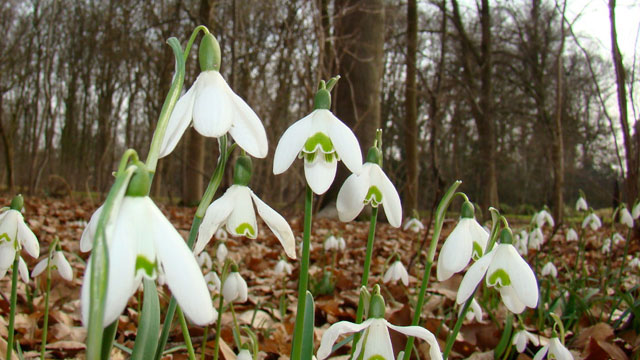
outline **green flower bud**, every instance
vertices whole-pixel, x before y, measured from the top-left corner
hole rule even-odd
[[[374,146],[372,146],[368,151],[366,158],[365,157],[365,162],[373,163],[377,164],[381,167],[382,167],[382,163],[383,157],[382,152],[378,147]]]
[[[219,43],[211,33],[204,35],[200,43],[199,50],[199,60],[201,71],[208,71],[212,70],[219,71],[221,63],[221,52]]]
[[[242,155],[237,158],[235,165],[233,183],[236,185],[240,185],[247,186],[250,182],[252,174],[252,162],[250,157],[246,155]]]
[[[21,194],[19,194],[14,197],[13,198],[10,205],[10,208],[13,210],[21,211],[24,206],[24,202],[23,198]]]
[[[461,218],[475,218],[475,209],[472,203],[468,201],[464,201],[464,202],[461,208]]]
[[[331,105],[331,96],[329,92],[326,88],[322,88],[317,91],[315,96],[314,99],[314,109],[330,109]]]
[[[128,185],[126,196],[137,197],[143,197],[149,195],[150,185],[151,185],[150,180],[149,173],[143,164],[139,164],[134,172]]]
[[[380,293],[380,289],[379,285],[374,285],[374,292],[371,296],[369,311],[369,318],[384,318],[386,310],[385,302],[383,298]]]
[[[505,228],[501,230],[500,237],[500,243],[503,244],[512,244],[513,242],[513,236],[512,232],[510,228]]]

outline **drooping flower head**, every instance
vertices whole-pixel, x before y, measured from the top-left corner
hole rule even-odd
[[[370,204],[375,208],[382,204],[387,218],[391,226],[398,227],[401,225],[402,217],[402,207],[399,195],[393,184],[386,175],[381,167],[382,162],[381,139],[381,131],[378,129],[378,137],[374,146],[369,149],[366,160],[361,172],[350,175],[345,182],[338,193],[336,206],[340,220],[344,222],[352,221],[358,216],[366,204]]]
[[[465,316],[466,321],[470,321],[474,319],[474,317],[477,322],[482,322],[482,317],[483,315],[481,306],[479,305],[477,301],[473,298]],[[458,313],[458,316],[461,316],[464,309],[464,308],[465,307],[461,306]]]
[[[569,241],[577,241],[579,238],[578,233],[572,228],[571,228],[567,231],[566,236],[566,240]]]
[[[384,283],[388,283],[392,281],[397,283],[399,279],[405,286],[409,286],[409,276],[407,270],[399,259],[392,263],[392,264],[388,269],[384,275],[383,280]]]
[[[620,223],[625,225],[629,228],[633,228],[634,224],[634,219],[629,211],[626,206],[623,206],[620,211]]]
[[[558,337],[554,337],[549,340],[549,343],[541,348],[535,355],[533,360],[541,360],[545,358],[549,359],[564,360],[573,360],[573,356],[569,350],[562,344]]]
[[[407,231],[408,230],[418,233],[424,229],[424,226],[422,222],[418,219],[414,217],[413,217],[406,221],[406,222],[403,228],[403,230]]]
[[[528,342],[531,342],[534,346],[538,346],[539,342],[538,337],[523,329],[514,333],[513,337],[512,344],[516,346],[518,353],[523,353],[527,346]]]
[[[226,231],[235,236],[245,236],[251,239],[256,239],[258,235],[258,228],[254,209],[254,205],[261,217],[283,246],[285,252],[290,258],[295,259],[295,240],[292,230],[284,218],[255,195],[248,185],[251,179],[252,167],[250,158],[246,156],[239,156],[236,162],[234,174],[234,184],[219,198],[208,207],[199,229],[198,238],[193,252],[198,253],[202,251],[213,235],[221,226],[226,226]]]
[[[293,270],[293,266],[284,259],[282,259],[278,261],[274,270],[274,273],[279,276],[280,275],[291,275]]]
[[[336,237],[332,235],[331,234],[325,241],[323,245],[325,251],[329,251],[333,250],[338,251],[343,251],[346,247],[346,243],[343,237]]]
[[[49,265],[52,270],[57,270],[60,276],[64,279],[68,281],[73,280],[73,271],[69,263],[61,250],[57,249],[51,253],[51,256],[44,259],[39,262],[36,265],[33,270],[31,276],[33,279],[43,273]]]
[[[362,166],[362,156],[358,141],[351,129],[331,113],[330,109],[331,103],[330,91],[337,78],[333,78],[327,85],[322,81],[314,99],[314,111],[307,116],[291,125],[283,134],[276,147],[273,164],[273,171],[276,175],[285,172],[297,157],[304,159],[304,172],[308,184],[314,193],[323,194],[329,189],[335,177],[337,166],[337,161],[342,160],[349,170],[354,173],[360,173]]]
[[[549,226],[554,227],[555,223],[553,218],[549,212],[545,209],[543,209],[534,216],[534,220],[538,227],[542,228],[545,224],[549,224]]]
[[[582,223],[582,228],[586,228],[588,226],[594,231],[599,229],[602,225],[600,218],[594,213],[596,212],[591,211],[584,219]]]
[[[575,209],[576,207],[576,211],[586,211],[588,210],[588,206],[587,202],[583,196],[581,194],[576,202]]]
[[[237,267],[234,265],[231,267],[235,267],[225,280],[224,280],[222,292],[225,302],[229,303],[234,302],[243,303],[247,301],[248,295],[248,287],[246,281],[242,277],[238,271]]]
[[[164,157],[173,151],[185,131],[191,123],[202,136],[218,138],[228,132],[239,146],[254,157],[263,158],[268,154],[268,144],[264,126],[254,111],[247,105],[245,101],[233,92],[219,72],[221,60],[220,47],[214,36],[207,33],[200,42],[199,55],[201,72],[191,87],[178,101],[170,117],[160,152],[160,157]]]
[[[553,263],[551,262],[547,262],[543,267],[541,273],[542,276],[552,276],[553,278],[557,278],[557,273],[558,275],[557,269]]]
[[[4,277],[8,269],[12,267],[17,253],[24,247],[27,253],[34,258],[39,257],[39,244],[35,235],[25,223],[21,211],[23,207],[23,199],[21,195],[17,195],[13,199],[9,208],[0,213],[0,278]]]
[[[471,259],[476,260],[482,257],[490,234],[475,220],[474,207],[471,202],[466,201],[462,204],[460,221],[446,239],[439,253],[437,265],[437,277],[438,281],[443,281],[450,278],[454,274],[461,271],[467,266]]]
[[[541,246],[544,242],[544,235],[541,228],[537,226],[536,226],[533,231],[529,234],[529,248],[539,250]]]

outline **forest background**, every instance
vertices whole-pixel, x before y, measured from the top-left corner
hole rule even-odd
[[[616,199],[632,202],[637,197],[640,142],[637,125],[640,109],[637,53],[623,55],[617,50],[604,54],[593,39],[573,30],[581,15],[566,11],[574,0],[461,1],[455,0],[240,0],[160,1],[6,0],[0,6],[0,162],[0,176],[5,190],[58,196],[79,193],[104,193],[112,183],[111,174],[124,148],[137,148],[143,159],[174,72],[173,56],[165,41],[173,35],[184,43],[195,26],[205,24],[220,41],[223,57],[221,72],[235,92],[245,99],[265,123],[271,155],[284,129],[310,111],[318,80],[341,74],[331,110],[354,130],[365,152],[373,142],[376,127],[384,130],[385,170],[401,193],[406,214],[415,209],[430,209],[447,185],[457,178],[464,182],[464,191],[486,210],[490,204],[510,213],[530,213],[546,204],[560,220],[566,204],[572,204],[582,188],[593,207],[611,206]],[[217,158],[217,144],[190,129],[175,152],[159,163],[152,196],[188,206],[198,202]],[[271,156],[255,162],[253,189],[266,201],[282,208],[298,203],[306,182],[299,171],[289,176],[273,176]],[[610,11],[599,14],[610,39],[637,37],[635,33],[615,34],[615,0],[608,1]],[[194,81],[199,71],[194,51],[187,65],[186,88]],[[343,173],[334,184],[340,187],[347,173]],[[325,204],[336,194],[335,190],[325,195]]]

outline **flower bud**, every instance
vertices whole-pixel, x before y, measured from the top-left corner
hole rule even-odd
[[[503,244],[512,244],[513,242],[513,236],[512,232],[509,228],[505,228],[501,230],[500,237],[500,243]]]
[[[221,52],[219,43],[211,33],[204,35],[200,43],[199,50],[199,60],[201,71],[208,71],[212,70],[219,71],[221,62]]]
[[[149,174],[143,164],[137,165],[137,167],[132,176],[127,189],[126,195],[133,197],[143,197],[148,195],[150,188],[150,181]]]
[[[380,293],[380,289],[379,285],[374,285],[374,292],[371,297],[369,311],[369,318],[384,318],[386,310],[385,302],[383,298]]]
[[[15,210],[20,212],[24,206],[24,202],[23,198],[21,194],[19,194],[14,197],[13,198],[11,202],[10,207],[13,210]]]
[[[251,179],[252,173],[252,162],[250,157],[246,155],[242,155],[237,158],[234,170],[234,176],[233,183],[236,185],[248,186]]]
[[[326,110],[330,109],[331,105],[331,96],[329,92],[326,88],[322,88],[317,91],[317,92],[314,98],[314,109],[326,109]]]
[[[461,208],[461,218],[475,218],[475,209],[472,203],[468,201],[464,201]]]
[[[378,147],[374,146],[372,146],[368,151],[365,161],[365,162],[374,163],[382,167],[382,158],[383,160],[382,152]]]

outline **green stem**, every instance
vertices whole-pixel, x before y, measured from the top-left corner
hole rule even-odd
[[[20,252],[16,250],[13,264],[12,277],[12,281],[10,301],[10,314],[8,332],[7,349],[6,358],[11,359],[14,343],[14,335],[15,317],[17,302],[17,292],[18,272]]]
[[[187,60],[192,46],[199,32],[202,31],[206,34],[209,34],[209,31],[207,27],[203,25],[198,25],[194,30],[191,35],[185,48],[183,59],[184,62],[186,63]]]
[[[626,260],[626,258],[628,254],[629,245],[631,241],[631,237],[633,228],[630,228],[628,231],[627,237],[625,240],[625,245],[622,259],[618,274],[616,278],[616,282],[615,289],[618,289],[618,287],[622,279],[623,271],[625,266]],[[611,247],[613,247],[613,239],[612,242]]]
[[[208,336],[209,329],[209,325],[207,325],[204,330],[202,346],[201,355],[201,360],[205,360],[205,356]]]
[[[49,298],[51,286],[51,273],[50,264],[52,255],[55,250],[58,239],[57,237],[50,245],[49,252],[47,260],[47,276],[46,280],[45,305],[43,324],[42,336],[41,345],[41,359],[44,360],[45,358],[45,352],[47,340],[49,313]]]
[[[306,292],[308,287],[308,278],[310,250],[310,237],[312,218],[312,210],[313,192],[307,184],[305,199],[305,211],[302,256],[299,276],[298,293],[298,300],[296,317],[293,338],[293,343],[291,355],[291,359],[300,359],[302,352],[302,346],[304,322]]]
[[[216,324],[216,333],[215,337],[214,354],[214,360],[218,360],[219,354],[219,347],[221,332],[221,323],[224,303],[224,299],[222,295],[220,295],[218,311],[218,318]]]
[[[474,291],[467,301],[464,304],[462,312],[455,323],[453,331],[449,334],[443,353],[443,358],[444,360],[448,359],[448,356],[452,348],[458,333],[459,333],[461,327],[464,319],[472,301],[473,301],[475,290]]]
[[[191,339],[189,333],[188,326],[182,310],[178,307],[177,310],[185,342],[189,356],[189,360],[195,360],[195,354]]]
[[[240,329],[233,304],[233,302],[232,302],[228,304],[231,311],[233,324],[235,330],[234,339],[235,342],[238,349],[240,349],[242,345],[240,341]]]
[[[414,326],[418,325],[420,319],[431,272],[440,235],[444,222],[446,211],[450,204],[457,189],[462,182],[458,180],[452,184],[443,197],[436,209],[436,214],[434,226],[434,231],[428,253],[428,257],[425,266],[425,271],[423,275],[414,314],[411,325]],[[413,349],[414,337],[408,337],[407,343],[405,347],[404,356],[403,360],[409,360]]]
[[[207,188],[196,211],[192,224],[187,242],[190,249],[192,249],[199,230],[199,228],[207,208],[211,202],[221,182],[229,155],[230,155],[232,148],[227,148],[227,135],[225,134],[219,138],[220,155],[218,159],[218,163],[211,178]],[[161,358],[169,336],[177,305],[176,299],[172,296],[168,306],[160,338],[155,356],[155,360],[159,360]]]

